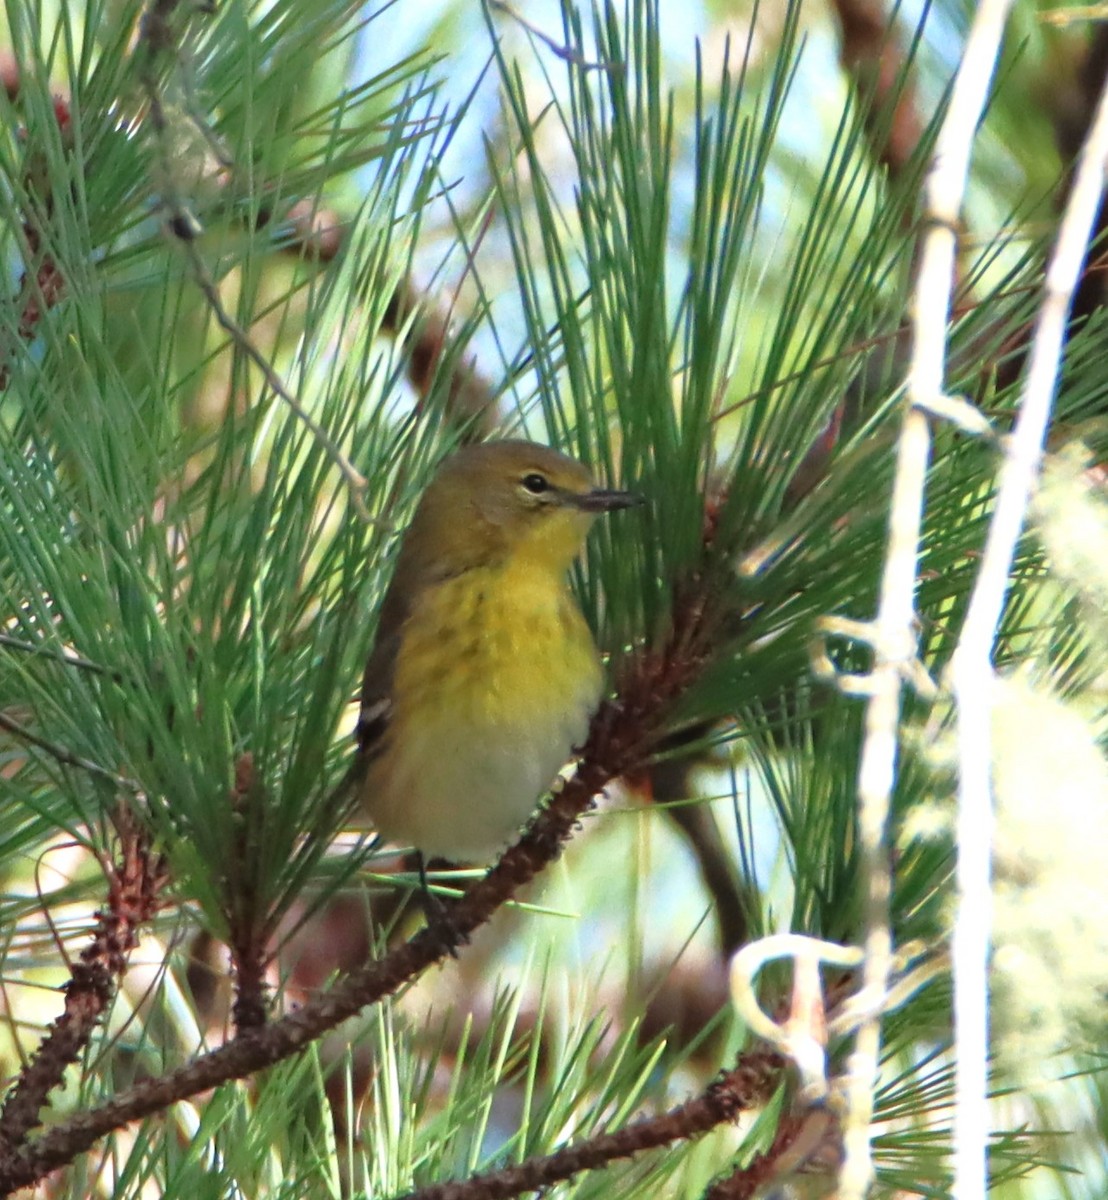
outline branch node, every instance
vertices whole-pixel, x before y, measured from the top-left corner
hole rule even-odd
[[[962,397],[940,393],[927,396],[916,394],[911,397],[911,406],[931,417],[948,422],[967,434],[990,441],[995,441],[997,436],[993,426],[977,406]]]
[[[731,964],[731,994],[736,1008],[752,1033],[769,1043],[796,1066],[800,1080],[799,1098],[804,1105],[822,1104],[831,1096],[826,1067],[827,1027],[825,1005],[820,969],[823,964],[852,969],[863,961],[863,953],[860,949],[793,933],[768,936],[750,944],[735,954]],[[772,1018],[761,1008],[754,986],[754,979],[765,964],[783,958],[792,959],[794,966],[792,998],[788,1017],[782,1024]]]
[[[888,641],[875,622],[864,622],[836,616],[820,618],[810,645],[811,668],[817,678],[836,687],[845,695],[869,697],[874,694],[875,673],[853,673],[841,671],[831,657],[827,647],[827,639],[835,637],[865,644],[876,650],[881,640]],[[933,700],[939,693],[938,687],[915,651],[914,640],[909,636],[903,645],[896,647],[888,645],[883,647],[882,662],[893,669],[922,699]]]

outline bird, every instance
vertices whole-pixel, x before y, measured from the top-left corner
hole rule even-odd
[[[510,842],[582,742],[603,694],[604,679],[599,649],[569,586],[568,573],[596,516],[642,502],[633,493],[597,487],[584,464],[549,447],[508,438],[465,446],[444,460],[424,492],[402,540],[364,673],[357,733],[361,803],[380,836],[416,849],[421,867],[430,859],[483,864],[495,858]]]

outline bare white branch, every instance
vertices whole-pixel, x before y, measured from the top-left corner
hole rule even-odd
[[[952,398],[944,394],[947,330],[953,286],[959,221],[974,138],[995,66],[1010,0],[981,0],[951,92],[950,105],[938,137],[926,189],[926,228],[913,301],[912,357],[907,382],[907,409],[898,445],[888,544],[873,639],[874,653],[858,787],[860,854],[867,885],[863,979],[858,1005],[865,1012],[848,1065],[843,1163],[839,1191],[840,1200],[863,1200],[873,1179],[870,1131],[880,1052],[881,1022],[893,959],[889,912],[891,884],[886,828],[896,772],[901,691],[907,665],[916,659],[915,598],[927,469],[932,444],[927,414],[950,410]]]
[[[955,1193],[959,1200],[978,1200],[986,1195],[988,1116],[987,1108],[988,964],[991,917],[991,861],[993,810],[991,788],[991,717],[994,677],[991,657],[1009,583],[1011,566],[1039,466],[1056,385],[1070,308],[1103,190],[1108,149],[1108,91],[1106,87],[1081,154],[1044,283],[1044,293],[1030,350],[1028,373],[1015,430],[1007,444],[997,498],[979,570],[950,672],[958,716],[959,791],[957,888],[958,898],[953,944],[957,1046]]]

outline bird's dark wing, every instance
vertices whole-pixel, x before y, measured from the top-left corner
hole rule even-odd
[[[394,573],[381,605],[374,645],[364,670],[359,719],[356,730],[359,763],[363,767],[380,749],[390,716],[392,688],[396,661],[400,646],[403,626],[410,612],[411,598],[418,590],[420,583],[418,564],[414,561],[410,543],[402,543]]]
[[[427,589],[464,572],[466,567],[450,562],[429,561],[414,549],[420,544],[409,536],[401,549],[395,572],[382,604],[375,643],[364,672],[360,714],[356,733],[360,760],[363,765],[378,751],[387,728],[392,706],[391,699],[395,667],[405,625],[414,605]]]
[[[356,735],[360,757],[366,762],[379,750],[383,736],[387,728],[392,705],[391,700],[392,680],[400,638],[399,631],[390,633],[379,629],[378,637],[364,671],[360,713],[356,731]]]

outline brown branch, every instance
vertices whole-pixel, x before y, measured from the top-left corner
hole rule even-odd
[[[533,825],[526,837],[506,854],[482,881],[471,887],[451,911],[449,922],[426,928],[385,957],[360,968],[315,1001],[269,1025],[243,1033],[224,1046],[161,1077],[142,1082],[101,1107],[66,1120],[29,1147],[0,1159],[0,1193],[29,1185],[88,1149],[104,1134],[234,1078],[242,1078],[288,1057],[366,1006],[392,994],[424,970],[441,960],[460,945],[525,883],[556,855],[595,793],[617,773],[598,763],[587,763]]]
[[[45,313],[58,304],[65,293],[65,278],[60,266],[49,250],[43,248],[42,232],[30,215],[25,215],[23,226],[24,241],[23,254],[25,265],[17,292],[10,302],[17,312],[15,343],[20,346],[31,343],[37,335],[38,327]],[[0,57],[0,76],[9,100],[13,102],[18,98],[22,84],[22,76],[18,60],[9,54]],[[46,168],[32,148],[25,155],[26,186],[29,192],[42,193],[46,183]],[[54,110],[59,129],[64,138],[69,132],[71,117],[68,100],[59,96],[54,99]],[[0,371],[0,393],[9,386],[15,349],[4,347]],[[53,207],[53,198],[48,193],[40,197],[42,208],[37,217],[48,216]]]
[[[702,879],[711,898],[716,916],[721,953],[727,958],[748,940],[747,912],[756,900],[751,883],[741,879],[710,811],[704,804],[687,802],[694,791],[689,777],[702,758],[695,754],[679,757],[668,757],[650,767],[649,788],[651,801],[661,807],[686,840],[697,861]],[[700,741],[708,731],[702,725],[667,741],[666,749]]]
[[[737,1169],[727,1177],[714,1183],[705,1194],[704,1200],[750,1200],[772,1181],[793,1174],[813,1158],[821,1149],[826,1135],[832,1124],[831,1114],[827,1109],[818,1107],[784,1115],[781,1119],[772,1144],[767,1150],[757,1155],[747,1166]]]
[[[695,1140],[718,1126],[735,1121],[741,1113],[767,1101],[778,1084],[785,1067],[784,1060],[771,1050],[759,1049],[743,1054],[734,1068],[720,1075],[703,1094],[654,1117],[641,1119],[617,1131],[593,1135],[581,1143],[499,1170],[457,1181],[429,1185],[405,1195],[401,1200],[503,1200],[574,1178],[583,1171],[605,1167],[616,1159],[627,1158],[667,1145]]]
[[[479,374],[474,356],[467,356],[454,344],[449,315],[408,281],[398,287],[385,311],[382,329],[400,337],[402,350],[408,355],[408,374],[410,382],[421,399],[426,399],[437,376],[446,363],[450,366],[445,408],[452,422],[463,430],[468,440],[479,440],[494,429],[497,413],[492,386]]]
[[[1056,207],[1063,212],[1068,204],[1076,158],[1089,133],[1099,97],[1108,77],[1108,24],[1101,22],[1096,25],[1081,65],[1073,74],[1077,96],[1056,116],[1055,138],[1063,163],[1063,185],[1059,190]],[[1105,303],[1105,235],[1108,231],[1108,205],[1102,197],[1089,242],[1070,313],[1070,327],[1076,328]],[[1015,384],[1023,372],[1034,326],[1029,319],[1003,342],[994,359],[997,388],[1002,390]]]
[[[238,1033],[264,1025],[267,1019],[267,1003],[265,982],[266,952],[265,914],[259,907],[253,863],[256,859],[253,835],[255,823],[264,806],[264,793],[255,771],[253,756],[244,752],[235,763],[235,781],[230,800],[237,824],[230,867],[236,877],[227,880],[232,911],[229,915],[229,946],[235,973],[235,997],[232,1009],[232,1017]]]
[[[408,377],[417,394],[425,399],[438,372],[447,364],[451,373],[447,385],[447,408],[452,417],[476,439],[492,430],[497,413],[492,386],[479,374],[473,357],[460,353],[450,329],[450,320],[435,301],[406,281],[398,287],[385,313],[381,331],[401,338],[402,349],[409,359]],[[305,197],[282,212],[263,202],[250,222],[241,212],[238,219],[255,233],[276,223],[280,226],[273,245],[281,253],[322,265],[333,263],[343,251],[351,225],[334,210]],[[37,266],[25,271],[12,303],[18,309],[17,331],[20,342],[31,342],[45,313],[60,302],[65,292],[65,278],[54,257],[40,252],[41,239],[28,222],[24,230],[28,247],[27,262],[38,257]],[[153,5],[144,27],[147,53],[175,52],[169,20],[177,0]],[[0,82],[12,102],[18,98],[23,83],[19,62],[11,54],[0,54]],[[54,102],[59,125],[64,132],[70,121],[69,99],[59,94]],[[206,182],[210,188],[229,190],[236,176],[229,170],[221,170]],[[179,235],[190,236],[191,224],[182,214],[174,214],[169,223]],[[11,363],[0,363],[0,392],[10,383]],[[150,110],[154,126],[165,119],[159,103]]]
[[[0,1114],[0,1157],[12,1156],[38,1121],[49,1092],[61,1083],[67,1067],[78,1060],[126,968],[127,957],[138,941],[138,929],[160,908],[159,894],[167,879],[164,859],[151,855],[148,835],[138,826],[125,808],[120,809],[116,819],[120,847],[116,864],[104,864],[109,887],[107,907],[97,913],[97,928],[92,941],[71,967],[63,1012],[54,1022],[8,1094]]]
[[[694,595],[675,607],[674,629],[664,651],[644,651],[627,663],[618,700],[606,703],[596,715],[576,773],[532,821],[521,839],[437,921],[385,956],[353,972],[315,1000],[264,1027],[246,1031],[223,1046],[162,1076],[141,1082],[99,1108],[74,1115],[31,1144],[0,1157],[0,1195],[30,1185],[87,1150],[106,1133],[233,1079],[239,1079],[286,1059],[363,1008],[393,994],[426,969],[453,953],[513,895],[555,859],[598,793],[614,778],[638,767],[649,752],[665,713],[701,672],[709,657],[713,630],[701,597]]]
[[[881,0],[833,0],[832,6],[838,18],[841,30],[840,62],[862,104],[862,119],[874,159],[885,166],[894,181],[904,177],[918,148],[923,126],[918,112],[915,91],[907,77],[908,63],[891,27],[888,14]]]
[[[14,102],[18,97],[22,80],[22,73],[18,59],[10,52],[0,53],[0,83],[4,88],[9,102]]]
[[[1089,133],[1100,94],[1108,77],[1108,24],[1101,22],[1096,25],[1084,59],[1076,75],[1079,97],[1076,113],[1067,124],[1058,123],[1056,138],[1067,168],[1066,185],[1058,207],[1065,209],[1072,187],[1074,168],[1081,149]],[[1072,322],[1080,322],[1104,304],[1105,292],[1104,236],[1108,229],[1108,206],[1102,198],[1096,217],[1083,271],[1074,294],[1070,317]]]

